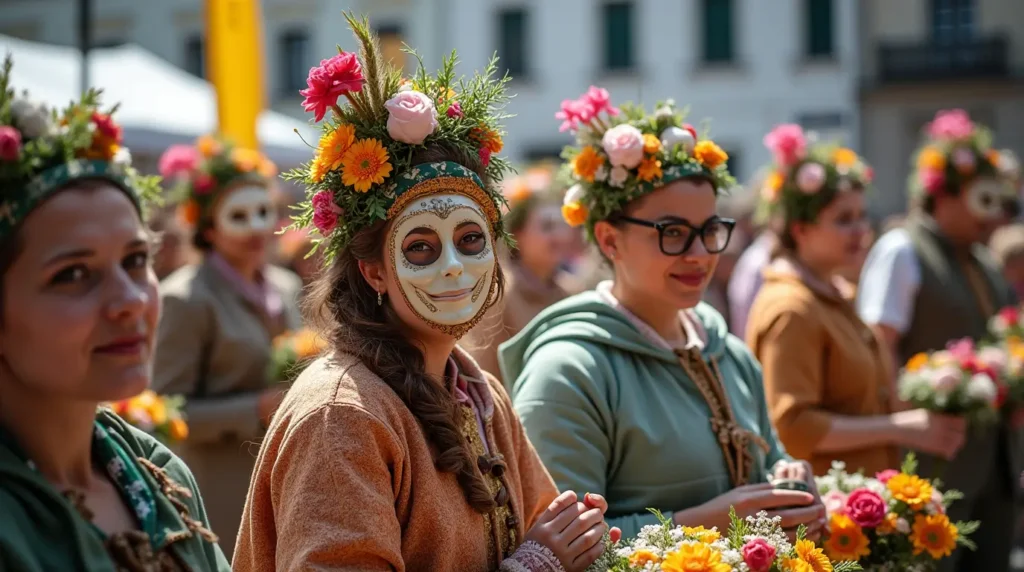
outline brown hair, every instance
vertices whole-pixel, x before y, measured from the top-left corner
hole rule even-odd
[[[428,440],[436,449],[435,466],[439,471],[455,474],[466,499],[476,512],[488,513],[497,505],[489,488],[477,470],[477,464],[457,423],[458,406],[446,385],[426,374],[423,354],[415,342],[404,336],[399,316],[387,304],[377,305],[377,293],[364,278],[359,269],[358,261],[378,262],[382,260],[389,224],[381,221],[357,233],[346,247],[338,253],[330,267],[314,281],[305,304],[307,319],[337,351],[355,355],[362,363],[391,387],[418,421]],[[417,153],[413,163],[452,161],[473,169],[485,184],[489,184],[478,159],[441,146],[436,146]],[[500,266],[496,266],[498,289],[496,295],[486,303],[484,311],[502,298],[504,281]]]

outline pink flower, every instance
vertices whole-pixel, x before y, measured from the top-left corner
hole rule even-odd
[[[216,182],[212,175],[208,173],[199,173],[193,181],[193,188],[196,194],[203,195],[212,191],[216,187]]]
[[[946,183],[945,175],[942,171],[929,169],[919,171],[918,176],[925,191],[930,195],[936,195],[944,190]]]
[[[643,136],[639,129],[628,124],[621,124],[607,130],[602,139],[602,146],[612,165],[632,169],[640,165],[643,159],[644,147]]]
[[[834,489],[821,496],[822,503],[826,508],[828,514],[843,513],[845,509],[847,499],[847,495],[837,489]]]
[[[969,138],[974,133],[974,125],[966,111],[959,109],[944,110],[937,113],[935,119],[928,125],[928,134],[934,139],[952,139],[956,140]]]
[[[826,176],[825,168],[821,164],[813,162],[803,163],[796,175],[796,184],[800,191],[806,194],[814,194],[821,190],[825,182]]]
[[[581,97],[582,101],[588,104],[592,111],[592,115],[596,115],[602,112],[606,113],[610,116],[615,116],[620,113],[619,109],[611,105],[609,92],[605,89],[591,86],[586,94]]]
[[[0,126],[0,160],[7,161],[16,161],[19,159],[22,143],[21,133],[13,127],[9,126]]]
[[[313,224],[324,237],[328,236],[337,226],[339,217],[344,211],[334,203],[333,193],[328,190],[323,190],[316,193],[311,199],[311,203],[314,211],[313,218]]]
[[[422,144],[427,137],[433,133],[438,126],[436,109],[432,100],[424,93],[414,90],[410,90],[398,93],[384,104],[390,114],[387,123],[388,133],[394,140],[413,145]]]
[[[194,172],[198,165],[201,158],[197,149],[190,145],[173,145],[164,152],[159,161],[158,169],[162,177],[167,178],[171,178],[180,175],[189,175]]]
[[[361,91],[365,81],[362,72],[360,62],[354,53],[341,53],[327,60],[321,60],[319,66],[311,68],[307,80],[308,88],[299,92],[305,98],[302,104],[306,112],[314,111],[315,121],[321,121],[329,108],[336,105],[338,98],[348,93]]]
[[[953,151],[951,159],[953,164],[959,173],[965,174],[969,174],[973,173],[976,167],[976,160],[974,152],[970,148],[962,147],[958,147]]]
[[[864,168],[863,172],[863,176],[865,183],[871,183],[874,178],[874,172],[873,168],[869,166]]]
[[[973,358],[975,355],[975,346],[973,340],[969,338],[963,338],[958,340],[954,340],[947,343],[946,350],[950,352],[955,358],[962,361]]]
[[[865,528],[875,528],[884,521],[887,511],[887,507],[885,502],[878,493],[865,488],[861,488],[853,491],[848,497],[845,507],[846,515],[858,525]]]
[[[776,554],[776,549],[763,538],[754,538],[745,544],[741,550],[744,562],[751,572],[768,572],[775,560]]]
[[[928,507],[932,513],[945,514],[945,508],[943,502],[943,496],[938,490],[933,488],[932,495],[930,502],[929,501]]]
[[[492,156],[491,150],[487,147],[482,147],[479,151],[479,156],[483,166],[486,168],[489,164],[491,159],[491,154]]]
[[[806,155],[807,142],[802,128],[795,124],[783,124],[776,127],[764,137],[763,144],[772,152],[775,162],[782,167],[792,167]]]
[[[563,120],[559,130],[563,132],[568,130],[575,131],[579,128],[580,123],[589,121],[593,116],[593,112],[589,102],[581,100],[571,100],[567,99],[562,101],[560,111],[555,114],[556,119]]]
[[[930,372],[927,382],[937,394],[948,395],[954,391],[963,381],[963,373],[959,367],[951,366],[945,366]]]
[[[875,478],[881,482],[882,484],[886,484],[891,478],[901,473],[896,470],[892,469],[888,469],[883,471],[876,473]]]
[[[464,114],[463,113],[461,106],[459,102],[453,102],[449,107],[446,112],[447,117],[452,118],[462,118]]]

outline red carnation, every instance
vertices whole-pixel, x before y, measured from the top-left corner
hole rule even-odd
[[[120,144],[122,140],[122,129],[113,120],[110,115],[101,114],[98,112],[93,112],[92,121],[95,125],[97,134],[103,138],[104,142],[108,144],[112,143],[116,144]]]
[[[858,525],[864,528],[875,528],[884,521],[887,511],[887,505],[880,495],[866,488],[862,488],[853,491],[848,497],[845,509],[845,514]]]
[[[358,58],[352,53],[341,53],[327,60],[322,60],[319,66],[311,68],[307,80],[308,88],[299,92],[305,98],[302,104],[305,111],[315,113],[315,121],[321,121],[329,108],[336,105],[338,98],[349,93],[361,91],[365,81]]]
[[[22,140],[21,133],[13,127],[9,126],[0,126],[0,160],[7,161],[17,161],[19,157],[22,146]]]

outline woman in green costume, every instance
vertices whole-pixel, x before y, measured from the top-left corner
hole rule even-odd
[[[809,465],[788,458],[768,419],[759,365],[741,341],[729,334],[723,316],[700,300],[736,223],[716,215],[716,192],[730,185],[725,152],[686,123],[670,101],[650,116],[637,107],[613,108],[606,91],[593,87],[581,100],[564,102],[560,117],[577,136],[579,146],[567,148],[565,175],[574,185],[566,194],[562,214],[571,225],[582,225],[614,271],[614,279],[548,308],[500,350],[502,371],[529,437],[560,488],[602,493],[608,501],[607,521],[630,537],[657,520],[647,509],[659,509],[679,525],[726,527],[731,506],[742,516],[764,510],[782,518],[782,526],[792,533],[803,524],[813,539],[824,525],[825,509],[815,494]],[[805,484],[809,492],[774,488],[769,482],[779,477]]]
[[[133,428],[99,404],[136,395],[149,385],[152,349],[159,308],[156,279],[151,266],[151,237],[141,218],[143,200],[157,189],[157,179],[140,177],[130,165],[128,150],[121,147],[121,131],[108,112],[100,110],[96,91],[57,115],[16,92],[9,83],[11,64],[9,57],[0,73],[0,405],[0,570],[21,572],[78,571],[144,572],[226,570],[230,568],[207,525],[204,508],[190,470],[154,438]]]

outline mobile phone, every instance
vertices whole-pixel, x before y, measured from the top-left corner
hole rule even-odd
[[[806,481],[798,479],[780,479],[773,482],[773,488],[780,489],[797,491],[810,493],[810,488]]]

